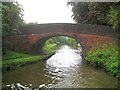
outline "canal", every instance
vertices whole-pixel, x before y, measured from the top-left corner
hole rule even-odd
[[[78,50],[72,49],[69,46],[65,45],[63,46],[61,46],[52,57],[45,61],[41,61],[41,62],[35,64],[27,65],[18,69],[17,70],[4,73],[3,74],[3,87],[21,88],[29,90],[30,89],[34,87],[35,88],[117,88],[118,86],[118,80],[115,78],[107,74],[105,71],[96,69],[88,65],[83,61],[80,53]]]

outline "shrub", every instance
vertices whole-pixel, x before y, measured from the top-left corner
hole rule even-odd
[[[109,44],[105,44],[101,46],[99,46],[95,48],[90,51],[89,50],[88,56],[84,59],[90,63],[90,65],[91,65],[97,68],[104,69],[110,72],[111,72],[112,75],[120,79],[120,70],[119,72],[120,67],[119,69],[120,65],[117,63],[119,63],[118,56],[118,50],[120,50],[120,48],[116,45],[114,45],[110,43]]]

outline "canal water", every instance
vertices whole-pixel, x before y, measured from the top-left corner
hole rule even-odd
[[[65,45],[61,47],[60,47],[52,57],[45,61],[42,61],[38,63],[30,65],[25,66],[18,69],[17,70],[4,73],[3,74],[3,87],[20,88],[24,89],[25,90],[32,90],[31,88],[70,88],[117,88],[118,86],[118,80],[115,78],[109,75],[104,71],[93,68],[82,61],[82,58],[80,53],[79,50],[71,49],[69,46]]]

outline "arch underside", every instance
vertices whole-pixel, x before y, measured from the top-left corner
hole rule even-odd
[[[43,52],[43,50],[42,49],[46,41],[50,38],[60,36],[66,36],[72,38],[74,38],[77,42],[81,44],[82,48],[84,48],[85,50],[85,48],[80,41],[80,40],[75,33],[57,33],[53,34],[54,33],[50,34],[47,36],[41,37],[43,38],[38,39],[38,41],[33,44],[32,47],[32,54],[36,55],[44,53]],[[84,49],[83,51],[85,52]]]
[[[67,33],[59,32],[55,32],[53,33],[43,33],[38,35],[38,37],[37,41],[32,44],[32,51],[31,49],[32,54],[37,55],[38,54],[42,54],[43,50],[42,52],[42,48],[44,44],[46,41],[47,40],[52,37],[59,36],[67,36],[75,39],[80,43],[82,47],[82,52],[84,58],[87,54],[88,52],[88,51],[94,47],[96,47],[96,45],[100,45],[107,42],[113,42],[111,43],[116,42],[117,42],[117,39],[111,37],[105,36],[96,35],[90,34],[83,34],[75,33],[71,33],[65,32]]]

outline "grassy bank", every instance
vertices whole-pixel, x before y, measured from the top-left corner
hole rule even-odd
[[[119,68],[120,70],[120,65],[117,63],[119,63],[118,54],[118,50],[120,50],[120,47],[116,46],[118,45],[109,44],[111,43],[107,44],[106,44],[102,46],[97,46],[99,47],[92,49],[93,50],[89,51],[88,56],[84,59],[88,62],[90,62],[88,63],[94,67],[101,69],[103,69],[109,72],[110,72],[110,74],[118,78],[119,80],[120,78],[120,72]]]
[[[5,60],[14,59],[18,58],[27,57],[31,55],[19,53],[11,51],[7,51],[6,50],[5,55],[3,55],[2,59]]]
[[[50,57],[48,56],[42,56],[44,55],[37,56],[33,56],[25,54],[23,54],[11,51],[7,51],[5,55],[3,57],[2,62],[1,61],[0,63],[2,63],[2,70],[4,72],[11,70],[17,69],[18,67],[25,66],[25,65],[34,63],[38,62],[42,60],[44,60]]]

